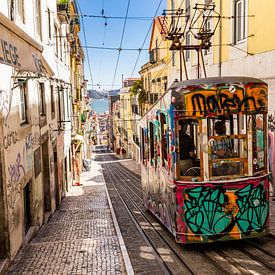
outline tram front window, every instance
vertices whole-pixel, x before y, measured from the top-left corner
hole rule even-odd
[[[247,147],[246,126],[244,118],[237,115],[231,115],[227,116],[221,116],[214,118],[208,118],[208,142],[209,162],[210,176],[214,177],[219,176],[232,176],[236,175],[240,176],[247,173]]]

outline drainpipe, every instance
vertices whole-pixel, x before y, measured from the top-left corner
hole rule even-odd
[[[222,18],[220,19],[219,32],[219,65],[218,63],[219,77],[223,76],[222,75]],[[220,0],[219,11],[220,16],[221,16],[222,10],[222,0]]]

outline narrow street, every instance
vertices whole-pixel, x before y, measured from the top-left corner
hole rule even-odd
[[[158,244],[153,244],[155,241],[151,231],[151,241],[145,236],[150,230],[146,222],[142,222],[138,229],[138,220],[134,223],[129,219],[126,208],[127,201],[122,202],[122,196],[115,192],[122,186],[122,180],[127,171],[128,184],[133,190],[134,177],[138,183],[139,167],[136,162],[107,152],[100,151],[92,156],[91,170],[82,174],[80,186],[74,186],[63,201],[60,208],[41,229],[32,241],[21,249],[8,270],[7,274],[150,274],[206,274],[219,274],[223,269],[232,268],[228,262],[220,266],[219,260],[213,265],[214,250],[223,250],[224,254],[227,246],[229,253],[236,253],[237,243],[226,242],[221,245],[206,247],[190,246],[186,247],[175,244],[167,231],[162,226],[157,226],[157,230],[170,238],[171,246],[174,252],[162,241],[158,240]],[[250,242],[256,246],[258,242],[263,248],[270,251],[271,265],[274,261],[274,247],[268,244],[265,238]],[[274,246],[275,224],[275,202],[273,201],[271,207],[271,230]],[[256,274],[266,274],[268,266],[247,265],[249,269],[259,273]],[[181,261],[188,261],[189,268],[180,266],[179,260],[173,255],[177,251],[179,257],[183,257]],[[155,225],[159,222],[150,215],[152,221]],[[244,249],[250,249],[246,243]],[[209,256],[203,258],[203,252]],[[242,268],[237,267],[238,274]],[[249,252],[253,253],[252,245]],[[108,204],[111,196],[112,203]],[[120,187],[116,184],[120,182]],[[108,188],[106,193],[106,183]]]
[[[57,210],[48,223],[44,225],[33,240],[22,248],[14,260],[7,273],[8,274],[125,274],[125,264],[123,260],[123,250],[116,229],[109,203],[105,185],[100,166],[97,162],[92,162],[91,171],[83,173],[81,179],[81,186],[74,186],[63,201],[59,210]]]

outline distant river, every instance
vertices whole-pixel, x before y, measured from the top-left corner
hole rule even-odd
[[[96,112],[97,113],[102,113],[110,111],[108,109],[108,99],[94,100],[94,98],[91,104],[92,110]]]

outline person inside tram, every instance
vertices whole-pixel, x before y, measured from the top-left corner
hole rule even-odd
[[[231,140],[226,138],[226,139],[219,140],[215,140],[215,142],[213,145],[213,149],[217,157],[222,158],[231,157],[233,151]],[[226,126],[224,122],[222,121],[217,121],[215,124],[214,128],[217,135],[220,136],[225,136],[226,134]]]
[[[188,126],[190,127],[190,125],[186,122],[184,122],[180,121],[179,141],[180,157],[180,173],[183,177],[189,169],[193,167],[193,160],[195,159],[196,155],[195,151],[195,147],[193,139],[187,132]]]

